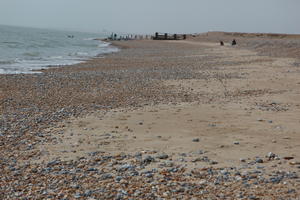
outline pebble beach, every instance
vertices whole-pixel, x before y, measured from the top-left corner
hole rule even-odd
[[[290,36],[250,35],[232,35],[217,33],[211,33],[200,35],[188,36],[187,40],[177,41],[155,41],[149,40],[115,41],[111,44],[121,49],[119,52],[103,55],[79,64],[45,69],[36,74],[0,75],[0,199],[132,199],[283,199],[300,199],[300,103],[300,45],[299,38]],[[234,37],[237,41],[237,46],[231,46],[230,41]],[[226,46],[219,46],[219,40],[223,40]]]

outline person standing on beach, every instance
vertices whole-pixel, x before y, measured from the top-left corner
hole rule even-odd
[[[237,43],[235,39],[233,39],[232,44],[232,46],[236,45]]]

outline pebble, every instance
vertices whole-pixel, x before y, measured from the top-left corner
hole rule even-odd
[[[199,138],[195,138],[191,141],[195,142],[199,142],[201,140]]]
[[[108,173],[104,174],[101,176],[102,181],[103,180],[110,179],[114,176],[112,174]]]
[[[218,164],[218,162],[216,161],[210,161],[209,164],[214,165]]]
[[[270,160],[275,159],[276,156],[277,158],[277,155],[271,152],[269,152],[266,157]]]
[[[202,150],[198,150],[196,153],[196,154],[200,154],[201,155],[205,153],[207,153],[207,152]]]
[[[300,167],[300,162],[298,162],[292,161],[294,162],[289,162],[290,165],[299,165]]]
[[[147,155],[149,156],[147,156],[143,159],[143,163],[146,164],[150,164],[150,163],[155,161],[155,159],[151,156]]]
[[[170,157],[166,154],[160,154],[156,156],[156,158],[161,159],[166,159]]]
[[[129,170],[134,170],[135,168],[135,166],[130,164],[125,164],[121,166],[118,168],[119,173],[120,172],[121,172]]]
[[[118,182],[122,180],[124,178],[121,176],[116,176],[115,181]]]
[[[258,163],[263,163],[264,162],[263,159],[262,159],[258,157],[259,158],[256,158],[255,162]]]

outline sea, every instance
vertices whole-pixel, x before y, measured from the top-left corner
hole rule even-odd
[[[106,37],[105,33],[92,33],[80,32],[64,31],[19,27],[0,25],[0,74],[15,74],[42,73],[34,70],[37,70],[46,68],[76,64],[101,55],[118,51],[118,48],[112,46],[108,43],[97,39]]]

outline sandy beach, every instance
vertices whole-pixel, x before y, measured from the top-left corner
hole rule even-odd
[[[113,42],[121,51],[99,57],[77,65],[42,70],[42,74],[12,75],[0,75],[0,128],[0,196],[4,199],[215,199],[300,199],[300,193],[300,43],[299,36],[289,35],[221,33],[220,32],[189,36],[187,40],[173,41],[162,41],[142,40]],[[234,37],[237,41],[237,47],[229,44]],[[225,46],[219,46],[219,40],[225,41]]]

